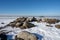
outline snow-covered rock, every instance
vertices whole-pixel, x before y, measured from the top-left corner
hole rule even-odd
[[[36,35],[39,39],[37,40],[60,40],[60,29],[58,29],[54,26],[56,25],[54,24],[50,24],[54,27],[46,27],[46,24],[49,24],[45,22],[39,22],[41,23],[35,22],[30,22],[36,25],[36,27],[31,28],[27,29],[23,29],[17,28],[13,27],[15,28],[9,27],[7,27],[0,30],[1,32],[1,30],[12,31],[5,35],[13,35],[12,39],[13,38],[14,40],[15,34],[16,36],[19,32],[24,31],[28,31],[28,32],[37,34],[39,34],[37,35]],[[3,27],[10,22],[14,20],[15,20],[15,18],[11,19],[7,18],[9,19],[0,19],[0,27]],[[6,24],[1,24],[1,22],[4,22]],[[55,23],[57,24],[60,24],[60,22],[59,23]],[[42,38],[40,37],[41,36],[42,36]],[[39,36],[38,35],[40,35],[40,36]]]

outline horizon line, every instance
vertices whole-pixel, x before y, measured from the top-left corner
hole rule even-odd
[[[38,16],[40,15],[35,16],[37,15],[0,15],[0,17],[22,17],[20,16],[25,17],[25,16],[28,17],[60,17],[60,16],[51,16],[47,15],[49,16],[45,15],[47,16],[42,15]]]

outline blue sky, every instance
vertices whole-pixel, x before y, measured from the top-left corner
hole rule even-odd
[[[28,15],[41,16],[60,16],[60,0],[0,0],[0,15]]]

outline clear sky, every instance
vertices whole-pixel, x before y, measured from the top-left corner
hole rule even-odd
[[[12,15],[29,15],[42,16],[60,16],[60,0],[0,0],[0,16],[2,14],[7,15],[5,14],[9,15],[7,14]]]

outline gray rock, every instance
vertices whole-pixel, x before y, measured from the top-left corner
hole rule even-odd
[[[37,40],[37,37],[33,34],[26,31],[22,31],[24,32],[21,32],[17,34],[15,39],[18,40]]]

